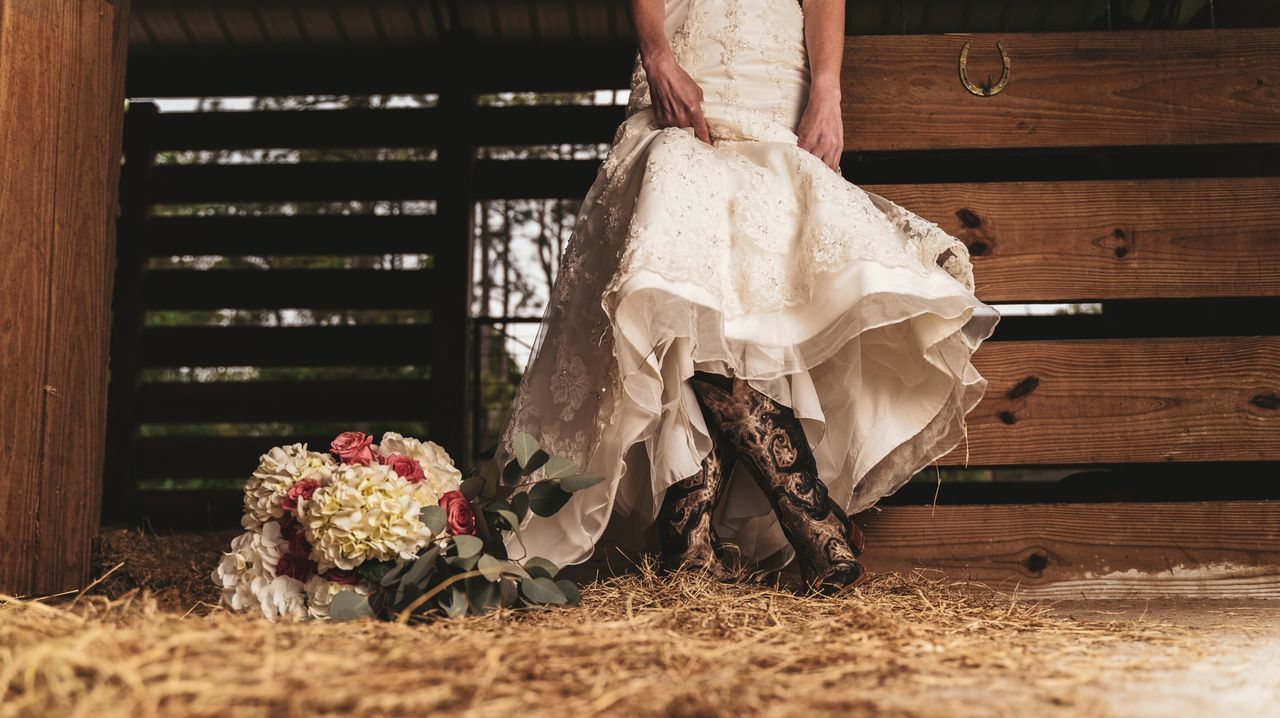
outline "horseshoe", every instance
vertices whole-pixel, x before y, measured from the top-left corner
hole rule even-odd
[[[994,96],[1004,90],[1009,81],[1011,66],[1010,58],[1003,48],[999,41],[995,42],[1002,61],[1002,72],[998,82],[993,83],[992,76],[988,74],[986,82],[979,85],[972,82],[967,76],[967,62],[968,54],[971,43],[967,40],[960,51],[958,67],[960,78],[965,88],[975,96],[984,97]]]

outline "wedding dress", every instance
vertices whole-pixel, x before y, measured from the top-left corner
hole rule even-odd
[[[522,543],[508,535],[511,555],[540,555],[562,566],[584,562],[601,539],[639,551],[668,486],[698,472],[712,439],[688,380],[696,369],[741,377],[798,415],[831,497],[851,514],[869,507],[967,438],[965,416],[983,396],[986,382],[969,360],[1000,319],[997,311],[975,298],[972,268],[966,246],[939,226],[874,193],[861,190],[798,145],[796,132],[810,86],[801,7],[796,0],[666,0],[665,30],[676,59],[705,92],[703,107],[714,145],[696,139],[691,129],[657,128],[645,76],[637,57],[626,116],[577,216],[525,374],[504,423],[495,458],[505,463],[517,433],[530,432],[549,452],[572,459],[583,472],[603,475],[607,480],[583,491],[552,517],[528,516],[522,527]],[[729,480],[712,522],[720,538],[736,544],[745,560],[786,565],[794,556],[765,497],[742,467]]]

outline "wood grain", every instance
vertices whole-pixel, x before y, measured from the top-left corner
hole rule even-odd
[[[862,559],[872,572],[925,570],[925,575],[972,581],[1030,598],[1102,598],[1180,596],[1239,598],[1280,598],[1280,501],[1223,502],[994,505],[960,506],[899,506],[864,512],[855,518],[866,532],[868,548]]]
[[[1248,178],[976,183],[928,185],[865,185],[864,189],[884,196],[933,221],[966,243],[974,260],[977,294],[987,302],[1020,302],[1158,298],[1280,296],[1280,177]]]
[[[62,0],[36,3],[0,0],[0,145],[5,151],[0,170],[0,365],[6,380],[0,384],[0,517],[0,590],[12,593],[48,593],[81,586],[89,576],[91,547],[99,519],[106,404],[107,342],[113,242],[110,226],[115,210],[123,81],[123,34],[128,2]]]
[[[1013,464],[1074,464],[1222,460],[1245,461],[1280,461],[1280,337],[1249,337],[1118,339],[997,342],[985,343],[973,357],[974,366],[989,381],[985,397],[968,416],[970,466]],[[949,466],[962,465],[966,454],[963,441],[937,463]]]
[[[894,36],[847,36],[842,78],[846,150],[875,150],[1022,147],[1063,147],[1280,142],[1280,28],[1255,29],[1047,33],[1001,33]],[[1010,82],[1004,91],[991,97],[977,97],[964,88],[958,76],[958,56],[965,41],[972,41],[968,62],[970,78],[976,82],[1001,73],[996,41],[1002,44],[1011,60]]]

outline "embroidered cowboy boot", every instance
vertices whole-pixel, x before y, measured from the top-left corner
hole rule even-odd
[[[732,470],[735,456],[731,447],[716,438],[713,430],[713,450],[705,457],[698,473],[672,485],[666,490],[657,520],[662,551],[662,563],[666,572],[682,568],[705,572],[712,577],[725,581],[733,575],[723,560],[720,543],[712,526],[712,511]],[[703,409],[703,414],[710,428],[713,420]]]
[[[691,382],[705,409],[712,414],[724,439],[734,447],[771,503],[785,535],[796,551],[802,578],[808,588],[828,594],[863,583],[868,575],[856,558],[864,549],[864,539],[858,527],[829,496],[825,485],[819,478],[815,459],[798,420],[791,410],[752,388],[745,380],[698,372]]]

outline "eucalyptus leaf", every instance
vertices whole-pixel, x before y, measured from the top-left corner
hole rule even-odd
[[[518,583],[515,579],[508,577],[504,577],[498,584],[500,592],[500,604],[504,607],[512,608],[518,606],[519,596],[519,588]]]
[[[519,522],[522,522],[527,515],[529,510],[529,496],[527,492],[521,492],[512,496],[510,502],[512,509],[515,513]]]
[[[521,467],[518,461],[514,459],[507,463],[502,472],[501,479],[502,486],[512,487],[516,486],[520,481],[523,475]]]
[[[469,603],[473,613],[485,613],[498,608],[501,604],[501,589],[497,583],[488,581],[481,577],[472,577],[464,581]]]
[[[568,604],[577,606],[581,600],[581,595],[577,586],[574,582],[567,579],[558,579],[554,581],[564,594]]]
[[[477,537],[470,535],[464,534],[451,537],[457,550],[457,557],[464,558],[474,556],[482,551],[484,547],[483,541]]]
[[[562,478],[560,481],[560,487],[567,492],[572,493],[589,488],[603,481],[605,477],[601,475],[591,474],[580,474]]]
[[[522,468],[526,466],[534,453],[540,449],[537,440],[530,434],[526,432],[520,432],[514,438],[513,443],[513,447],[516,458]]]
[[[465,557],[451,556],[445,559],[450,565],[463,571],[469,571],[476,568],[481,554],[475,554]]]
[[[554,578],[558,574],[559,568],[552,562],[544,558],[535,556],[527,559],[523,562],[523,566],[530,575],[536,577]]]
[[[400,584],[407,584],[421,589],[425,588],[436,569],[436,562],[440,554],[440,547],[434,546],[417,558],[404,573]]]
[[[447,524],[447,517],[443,507],[436,505],[431,505],[423,508],[420,513],[420,519],[429,529],[433,535],[438,534],[446,528]]]
[[[531,474],[549,461],[551,457],[546,451],[539,449],[533,453],[527,462],[523,465],[521,473],[526,476]]]
[[[340,622],[375,616],[367,597],[350,590],[343,590],[334,595],[330,608],[330,614],[331,620]]]
[[[509,509],[498,509],[495,513],[506,521],[510,530],[517,530],[520,522],[515,512]]]
[[[560,488],[557,481],[540,481],[528,491],[530,508],[537,516],[548,517],[553,515],[568,502],[572,495]]]
[[[448,616],[452,618],[464,616],[468,613],[469,603],[465,586],[461,582],[453,585],[440,597],[440,604]]]
[[[483,479],[478,476],[471,476],[461,482],[459,490],[468,500],[474,500],[478,498],[483,488]]]
[[[482,554],[479,558],[477,564],[477,569],[482,572],[484,578],[491,582],[495,582],[500,579],[503,571],[503,564],[501,561],[489,554]]]
[[[395,565],[383,575],[379,582],[382,587],[389,587],[397,583],[401,578],[407,569],[412,565],[412,561],[405,561]]]
[[[520,590],[525,599],[532,604],[563,604],[567,602],[567,598],[556,582],[549,578],[541,577],[520,580]]]
[[[577,474],[577,468],[573,461],[563,457],[557,456],[553,456],[546,462],[545,469],[545,480],[553,480]]]
[[[501,567],[504,575],[525,578],[531,577],[531,574],[522,566],[517,562],[508,560],[503,562]]]

